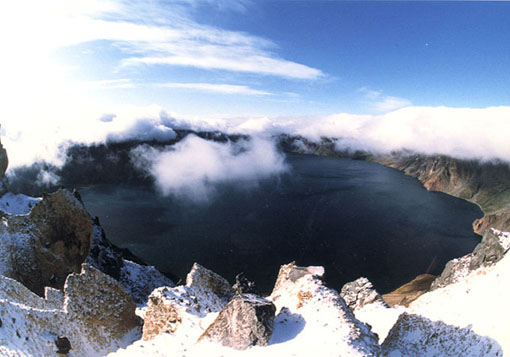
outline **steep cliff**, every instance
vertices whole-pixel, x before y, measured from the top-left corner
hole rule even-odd
[[[483,218],[476,220],[473,224],[473,228],[476,233],[482,235],[490,228],[506,231],[510,230],[510,166],[503,162],[483,162],[472,160],[464,160],[443,156],[426,156],[405,152],[400,152],[389,155],[370,156],[371,160],[399,170],[410,176],[414,177],[421,181],[426,189],[432,191],[438,191],[473,202],[479,206],[485,214]]]

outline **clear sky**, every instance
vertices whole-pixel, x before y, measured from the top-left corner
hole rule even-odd
[[[371,114],[386,112],[405,106],[484,107],[509,104],[510,87],[510,2],[355,1],[285,0],[183,0],[149,1],[83,0],[39,1],[7,0],[2,2],[0,14],[3,52],[1,68],[3,99],[21,106],[44,100],[46,106],[66,101],[78,105],[84,97],[97,105],[157,105],[178,116],[223,117],[242,116],[328,115],[341,112]]]

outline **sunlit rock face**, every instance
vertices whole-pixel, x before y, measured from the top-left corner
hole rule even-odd
[[[133,329],[141,327],[141,320],[135,315],[136,306],[132,298],[117,281],[103,273],[84,263],[81,272],[69,275],[64,286],[64,309],[69,319],[74,320],[79,320],[85,329],[89,331],[89,336],[91,340],[95,339],[98,345],[107,346],[108,339],[118,340]],[[108,338],[104,337],[104,331],[107,331]]]
[[[384,300],[391,306],[399,305],[402,306],[407,306],[422,295],[426,293],[430,290],[431,285],[437,277],[433,275],[427,274],[421,274],[415,278],[411,281],[405,284],[393,291],[387,294],[383,295]]]
[[[194,330],[196,335],[190,334],[190,339],[196,342],[203,330],[198,326],[207,326],[203,320],[211,313],[216,313],[222,310],[233,296],[233,291],[226,279],[196,263],[195,263],[187,276],[186,285],[172,288],[168,287],[162,287],[155,290],[149,297],[143,331],[143,340],[151,340],[162,333],[181,334]]]
[[[475,160],[464,160],[443,156],[427,156],[404,152],[391,155],[383,156],[373,156],[371,160],[402,171],[407,175],[415,177],[421,181],[427,190],[444,192],[450,195],[465,199],[478,205],[486,215],[473,223],[473,230],[482,236],[490,227],[505,231],[510,230],[510,165],[503,162],[482,162]]]
[[[36,203],[27,215],[12,215],[4,212],[0,229],[1,274],[19,281],[38,295],[43,296],[45,286],[62,289],[67,275],[81,270],[81,265],[88,256],[92,240],[92,225],[90,216],[79,199],[69,191],[61,189],[54,193],[45,195],[40,202]]]

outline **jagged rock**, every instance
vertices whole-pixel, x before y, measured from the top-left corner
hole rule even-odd
[[[493,356],[503,356],[503,351],[497,342],[489,338],[478,335],[472,331],[469,327],[463,328],[446,324],[440,321],[432,321],[422,316],[405,313],[401,314],[382,345],[383,355],[400,356]]]
[[[143,265],[123,258],[124,251],[114,245],[108,240],[104,231],[99,222],[97,216],[93,221],[93,229],[94,229],[92,246],[86,262],[117,280],[132,296],[136,304],[141,305],[146,305],[149,296],[155,289],[164,286],[171,287],[175,286],[174,282],[165,276],[152,266]]]
[[[68,277],[63,292],[47,287],[45,298],[40,297],[15,280],[0,275],[0,310],[2,314],[3,327],[0,331],[0,355],[24,355],[33,356],[37,355],[54,356],[57,352],[65,353],[65,341],[61,339],[58,345],[59,337],[65,337],[72,348],[68,353],[75,356],[104,355],[117,348],[123,347],[140,337],[140,320],[135,314],[135,306],[131,298],[114,279],[85,264],[80,274],[73,274]]]
[[[392,307],[396,305],[407,306],[416,299],[430,290],[431,285],[436,278],[436,276],[428,274],[423,274],[418,276],[410,282],[407,283],[395,290],[389,293],[382,296],[388,305]]]
[[[482,234],[491,228],[502,230],[510,230],[510,207],[508,207],[499,212],[485,215],[481,219],[476,219],[473,223],[473,229],[477,234]]]
[[[83,264],[81,274],[72,274],[67,278],[64,290],[65,299],[64,308],[67,313],[69,319],[79,319],[81,323],[84,327],[89,329],[89,333],[98,340],[103,336],[99,333],[95,336],[99,326],[103,329],[109,331],[111,338],[119,339],[131,330],[140,326],[141,322],[139,318],[135,315],[136,306],[132,298],[122,287],[116,280],[86,264]]]
[[[294,262],[286,265],[281,266],[275,287],[269,299],[274,303],[277,309],[278,315],[275,321],[275,329],[273,335],[280,339],[280,328],[295,328],[288,325],[294,321],[301,321],[298,325],[303,330],[298,333],[299,338],[313,340],[309,350],[294,351],[299,355],[308,355],[317,353],[316,346],[321,346],[321,350],[334,351],[341,351],[345,355],[362,355],[367,356],[378,355],[380,349],[377,335],[370,331],[370,327],[356,318],[338,292],[325,286],[321,279],[324,272],[324,267],[297,267]],[[291,321],[287,316],[293,316]],[[315,331],[320,331],[319,335]]]
[[[496,230],[488,230],[484,235],[481,242],[475,248],[473,252],[460,258],[454,259],[448,262],[440,276],[432,283],[431,290],[443,287],[453,283],[459,280],[459,278],[466,276],[472,271],[484,266],[492,265],[503,258],[509,248],[509,243],[510,239],[500,232]]]
[[[52,194],[44,195],[41,201],[37,202],[27,215],[14,215],[4,214],[3,223],[0,227],[0,273],[17,280],[42,297],[46,286],[62,289],[66,278],[69,273],[80,271],[81,265],[87,257],[92,241],[92,226],[90,217],[83,205],[71,192],[61,189]]]
[[[172,288],[168,287],[157,288],[149,297],[143,330],[143,340],[151,340],[162,333],[179,333],[181,325],[192,329],[196,329],[199,335],[202,331],[197,328],[201,323],[202,319],[212,312],[219,312],[225,307],[233,295],[233,291],[228,283],[224,278],[196,263],[195,263],[187,277],[185,286],[180,286]]]
[[[98,217],[93,218],[93,239],[89,255],[87,259],[87,263],[93,266],[97,269],[117,280],[120,280],[121,270],[123,263],[122,256],[116,252],[113,245],[106,237],[105,231],[101,226]]]
[[[387,305],[383,298],[381,296],[375,289],[370,281],[366,278],[362,277],[352,282],[346,283],[342,288],[340,294],[346,303],[348,307],[354,310],[361,308],[368,304],[371,304],[377,302]]]
[[[300,278],[306,276],[310,276],[318,278],[322,278],[325,272],[324,267],[320,266],[316,266],[300,267],[295,264],[295,261],[288,264],[281,266],[274,289],[273,288],[273,293],[281,287],[281,285],[287,285],[289,281],[294,283]]]
[[[235,294],[237,295],[244,294],[249,294],[260,295],[256,287],[255,283],[247,279],[244,275],[244,273],[240,273],[235,277],[236,283],[233,285],[232,290],[233,288]]]
[[[220,313],[213,323],[209,326],[199,339],[199,341],[206,340],[218,342],[225,346],[240,350],[244,350],[251,346],[266,346],[270,339],[273,331],[274,317],[276,308],[273,303],[265,299],[252,294],[241,294],[235,296]]]
[[[205,268],[198,263],[194,263],[192,268],[186,279],[186,286],[191,287],[198,289],[212,292],[220,298],[229,300],[233,296],[233,292],[232,288],[227,280],[219,275]]]

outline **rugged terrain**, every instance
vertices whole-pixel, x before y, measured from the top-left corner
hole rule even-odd
[[[321,279],[325,272],[323,267],[300,267],[292,263],[282,265],[271,296],[259,296],[251,283],[241,276],[233,287],[223,278],[199,264],[193,266],[184,285],[176,286],[166,276],[109,242],[98,218],[89,217],[78,193],[61,189],[38,198],[7,192],[6,180],[2,179],[0,247],[0,354],[8,356],[63,355],[78,356],[111,354],[118,356],[148,355],[219,356],[257,355],[306,356],[318,353],[322,356],[484,355],[499,356],[510,350],[506,334],[510,329],[506,306],[509,297],[506,283],[510,274],[510,234],[500,230],[510,230],[507,218],[510,176],[507,164],[466,161],[439,156],[427,157],[405,152],[377,156],[338,150],[334,139],[325,139],[320,143],[313,143],[301,138],[280,137],[280,146],[286,150],[324,155],[347,156],[358,159],[371,160],[400,170],[419,179],[427,189],[440,191],[472,201],[483,209],[485,217],[475,223],[474,229],[484,237],[472,253],[449,262],[440,277],[421,276],[391,294],[380,296],[367,279],[361,278],[344,286],[341,292],[328,288]],[[103,156],[107,147],[97,147],[99,152],[85,159],[91,166],[95,156]],[[3,149],[0,153],[0,169],[7,166],[7,155]],[[116,147],[118,155],[127,155],[132,145]],[[74,163],[82,157],[77,154],[69,157]],[[216,140],[231,140],[227,137],[213,135]],[[115,156],[107,156],[112,162],[119,163]],[[117,170],[124,170],[125,162]]]

